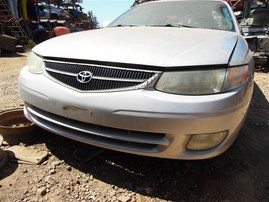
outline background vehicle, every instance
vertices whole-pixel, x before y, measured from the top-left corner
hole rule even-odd
[[[38,5],[39,13],[40,18],[55,19],[64,19],[69,18],[69,13],[65,10],[61,8],[58,8],[54,6],[50,5],[50,6],[42,4],[40,5]]]

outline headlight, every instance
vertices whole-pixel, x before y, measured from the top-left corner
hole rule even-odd
[[[220,92],[222,88],[225,76],[226,70],[224,69],[218,69],[214,70],[207,70],[191,71],[171,72],[167,72],[163,73],[156,86],[156,89],[164,92],[178,94],[192,95],[203,94],[211,94]]]
[[[174,94],[191,95],[200,95],[213,94],[228,91],[236,88],[242,85],[249,79],[250,75],[250,69],[248,65],[244,65],[246,66],[234,67],[225,69],[203,70],[170,72],[164,72],[159,80],[156,85],[156,89],[160,91]]]
[[[31,52],[28,56],[27,60],[27,64],[28,70],[32,73],[37,74],[41,74],[42,72],[43,63],[43,59],[35,54],[36,53]]]

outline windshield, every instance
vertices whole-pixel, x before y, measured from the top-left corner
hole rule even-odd
[[[230,13],[226,5],[222,2],[216,2],[210,1],[206,2],[192,1],[167,1],[165,2],[158,2],[144,3],[132,8],[128,11],[122,15],[109,25],[109,27],[118,26],[183,26],[197,28],[215,29],[220,30],[234,31],[234,26],[232,18]]]

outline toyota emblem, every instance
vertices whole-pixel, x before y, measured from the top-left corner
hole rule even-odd
[[[80,82],[81,83],[85,83],[83,84],[90,82],[93,77],[93,76],[92,72],[88,71],[83,71],[79,72],[76,78],[78,79],[76,80]]]

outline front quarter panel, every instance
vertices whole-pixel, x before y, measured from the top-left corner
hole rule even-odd
[[[238,40],[229,63],[230,66],[238,66],[244,64],[249,64],[252,59],[252,55],[250,51],[247,43],[244,38],[240,35],[238,35]]]

